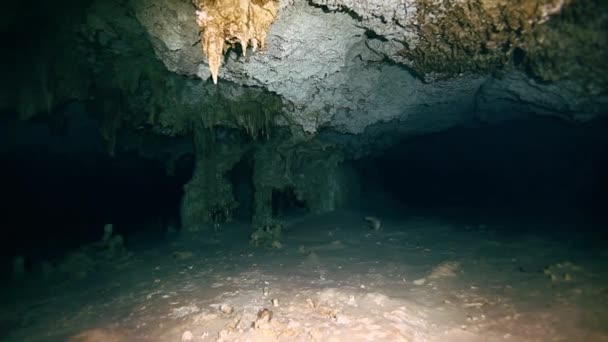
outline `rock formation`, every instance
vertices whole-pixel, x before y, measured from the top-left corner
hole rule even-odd
[[[196,13],[196,21],[201,30],[202,38],[201,42],[205,53],[214,84],[216,85],[220,66],[225,53],[229,47],[235,48],[236,43],[240,45],[244,57],[250,44],[254,53],[259,48],[263,49],[265,46],[266,36],[271,24],[277,16],[277,3],[273,0],[195,0],[194,3],[198,9]]]
[[[182,216],[192,224],[227,220],[238,205],[225,174],[247,157],[255,167],[252,175],[255,193],[253,221],[260,227],[274,224],[270,210],[272,191],[288,187],[315,212],[332,209],[342,201],[349,182],[344,160],[355,158],[405,137],[425,134],[472,122],[495,122],[528,115],[554,116],[567,121],[586,121],[608,113],[607,2],[595,0],[483,0],[461,1],[402,0],[198,0],[194,1],[95,0],[73,4],[63,0],[53,6],[21,7],[3,14],[7,41],[14,41],[2,58],[4,89],[0,94],[0,110],[17,112],[21,120],[44,115],[61,126],[61,118],[52,116],[53,109],[72,100],[86,102],[89,113],[99,121],[109,152],[125,147],[138,148],[136,143],[120,143],[120,131],[138,131],[166,137],[195,137],[196,168],[182,204]],[[165,153],[157,155],[172,165],[182,152]],[[26,12],[38,19],[36,27],[18,18]]]

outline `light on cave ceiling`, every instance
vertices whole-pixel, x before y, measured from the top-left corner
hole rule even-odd
[[[266,36],[270,26],[277,16],[278,4],[276,0],[192,0],[198,9],[196,13],[196,21],[202,33],[201,36],[203,51],[207,58],[214,85],[217,84],[217,79],[223,56],[229,47],[234,47],[237,43],[242,47],[243,55],[246,55],[247,47],[251,46],[253,51],[264,48]]]

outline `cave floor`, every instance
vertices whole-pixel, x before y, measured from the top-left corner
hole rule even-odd
[[[608,341],[608,250],[603,242],[580,231],[572,233],[520,230],[508,234],[489,223],[461,222],[426,216],[383,217],[380,231],[368,229],[361,213],[344,211],[325,215],[288,220],[281,248],[255,248],[246,243],[246,225],[230,224],[203,242],[201,234],[176,237],[160,246],[139,247],[127,260],[99,266],[98,272],[83,279],[31,279],[17,288],[3,291],[3,308],[0,318],[0,339],[4,341],[65,341],[71,336],[76,341],[417,341]],[[278,306],[273,306],[272,299],[278,299]]]

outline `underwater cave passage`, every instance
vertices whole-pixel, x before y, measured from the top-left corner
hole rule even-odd
[[[113,224],[113,235],[122,235],[126,244],[133,249],[136,244],[164,237],[167,230],[179,228],[179,205],[183,192],[183,184],[191,177],[192,163],[187,156],[176,159],[170,176],[164,163],[141,157],[138,153],[117,151],[113,157],[107,154],[97,123],[82,113],[84,106],[76,104],[65,108],[66,118],[61,132],[52,132],[47,123],[13,121],[5,117],[0,126],[0,133],[4,138],[1,156],[2,165],[0,178],[4,205],[0,217],[3,233],[0,246],[3,269],[7,268],[16,255],[24,256],[28,264],[39,264],[43,261],[50,262],[82,246],[102,239],[105,225]]]
[[[187,341],[190,336],[220,336],[230,327],[233,340],[266,339],[268,330],[276,336],[291,331],[308,341],[308,327],[317,327],[324,335],[319,340],[364,340],[380,332],[380,340],[395,341],[420,333],[447,341],[460,340],[465,326],[468,341],[482,341],[487,336],[510,337],[510,341],[549,340],[547,330],[578,339],[588,333],[575,325],[563,328],[563,322],[575,322],[582,309],[600,313],[588,320],[602,341],[608,316],[597,294],[608,282],[605,271],[606,211],[608,200],[608,121],[574,125],[545,117],[486,125],[477,123],[423,136],[403,138],[387,148],[373,150],[362,159],[341,164],[342,170],[324,171],[320,179],[332,181],[303,183],[321,187],[319,203],[301,199],[293,185],[272,189],[270,205],[273,224],[254,231],[251,224],[255,209],[254,152],[244,153],[228,172],[219,174],[231,185],[233,197],[238,203],[235,222],[213,225],[213,229],[169,234],[179,227],[180,204],[195,172],[195,157],[188,139],[148,137],[127,130],[118,137],[122,147],[111,156],[107,153],[96,122],[70,114],[64,124],[52,132],[44,122],[1,121],[0,128],[4,204],[0,218],[4,231],[1,249],[5,290],[0,292],[0,301],[10,309],[0,311],[0,341],[25,341],[31,335],[65,342],[71,336],[108,341]],[[217,142],[238,143],[238,136],[221,133]],[[212,211],[213,223],[227,220],[226,210]],[[265,244],[250,244],[256,233]],[[65,330],[57,330],[57,317],[66,324]],[[114,225],[109,234],[105,230],[109,222]],[[544,328],[526,331],[533,324]]]
[[[177,215],[184,185],[193,174],[194,158],[189,152],[176,159],[170,176],[164,164],[121,151],[111,159],[101,150],[89,149],[78,158],[66,156],[49,135],[18,129],[20,139],[28,141],[3,152],[5,196],[15,199],[6,217],[17,223],[3,242],[5,252],[20,246],[19,253],[37,256],[37,260],[10,259],[16,286],[0,292],[0,299],[10,310],[0,311],[0,341],[25,341],[31,335],[65,342],[71,336],[108,341],[188,341],[193,336],[229,336],[228,341],[252,339],[263,341],[286,334],[310,341],[310,326],[321,333],[319,340],[368,340],[370,335],[384,341],[412,340],[411,336],[428,336],[434,341],[510,340],[515,341],[546,340],[567,336],[581,342],[590,330],[605,341],[608,314],[597,297],[607,283],[605,237],[581,229],[602,215],[607,200],[608,144],[605,121],[572,126],[548,118],[487,125],[473,125],[415,138],[407,138],[355,162],[348,161],[345,183],[327,182],[324,194],[356,197],[353,207],[306,216],[318,204],[301,200],[293,186],[272,189],[273,225],[253,232],[249,223],[254,205],[253,156],[245,154],[224,177],[231,182],[239,220],[208,231],[183,231],[173,239],[163,239],[167,220]],[[116,233],[125,235],[126,247],[112,243],[82,245],[102,239],[103,225],[109,221],[116,225]],[[50,244],[56,253],[75,251],[51,267],[41,261]],[[248,240],[255,232],[269,236],[267,245],[251,245]],[[563,324],[576,321],[586,309],[590,328]],[[554,220],[548,224],[538,224],[534,216]],[[607,226],[593,222],[597,233]],[[360,174],[349,177],[352,164]],[[61,331],[55,317],[67,323]],[[361,193],[348,191],[361,184]],[[67,146],[88,146],[84,137],[80,144]],[[569,213],[576,221],[563,220]],[[534,227],[532,234],[521,227]]]
[[[434,214],[441,213],[463,217],[467,215],[485,217],[495,215],[512,218],[520,217],[552,219],[559,221],[568,218],[575,220],[607,220],[605,206],[608,201],[608,140],[605,133],[608,128],[608,120],[599,120],[583,124],[573,124],[550,118],[535,118],[487,125],[477,124],[450,129],[446,131],[402,140],[388,149],[358,161],[358,169],[362,175],[364,191],[369,194],[382,194],[401,205],[404,210],[419,211]]]
[[[608,64],[606,58],[608,0],[492,1],[364,0],[300,1],[259,0],[95,1],[59,0],[55,1],[10,1],[3,5],[0,112],[0,342],[91,342],[384,341],[439,342],[608,341]]]

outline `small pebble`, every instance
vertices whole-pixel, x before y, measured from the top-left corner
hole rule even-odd
[[[186,331],[182,334],[181,339],[182,342],[191,341],[194,339],[194,336],[192,332],[190,331]]]
[[[351,320],[347,317],[341,314],[336,316],[336,323],[339,324],[345,325],[350,324]]]
[[[290,329],[294,330],[299,328],[303,325],[297,321],[291,320],[290,320],[287,325],[287,328]]]
[[[354,295],[350,295],[347,304],[355,307],[357,306],[355,297]]]
[[[279,307],[279,300],[277,298],[273,298],[275,299],[272,299],[272,305],[275,307]]]
[[[426,278],[421,278],[416,280],[415,281],[414,279],[413,284],[420,286],[420,285],[424,285],[426,282]]]
[[[233,307],[227,304],[222,304],[219,309],[220,309],[221,312],[227,315],[228,315],[232,314],[234,310]]]
[[[272,311],[271,311],[266,308],[260,310],[257,315],[257,319],[255,320],[254,325],[255,328],[259,328],[265,324],[267,324],[272,318]]]

